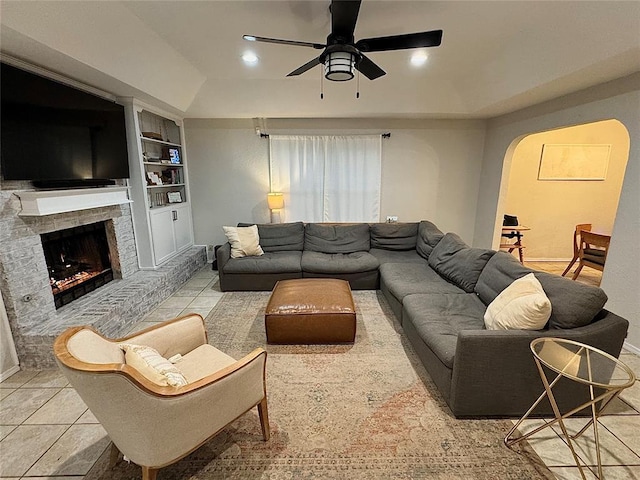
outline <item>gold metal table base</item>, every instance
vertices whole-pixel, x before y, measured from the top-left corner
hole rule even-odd
[[[602,351],[572,341],[555,339],[547,338],[534,340],[531,345],[534,355],[534,359],[544,386],[544,391],[529,409],[508,433],[504,439],[504,443],[508,447],[528,438],[546,428],[558,423],[569,447],[583,480],[586,480],[583,465],[575,450],[574,441],[587,431],[589,427],[593,426],[598,468],[597,478],[603,480],[602,463],[598,429],[599,418],[608,405],[626,388],[632,385],[635,381],[635,375],[626,365]],[[565,414],[561,413],[552,390],[555,384],[563,377],[573,379],[589,386],[590,400],[576,407]],[[627,382],[616,384],[606,384],[593,378],[590,353],[604,356],[616,362],[630,376]],[[539,356],[534,347],[536,343],[553,341],[558,340],[562,343],[574,345],[581,348],[574,353],[574,357],[562,366],[554,365]],[[555,415],[555,419],[520,436],[513,437],[514,433],[546,396],[549,400]],[[591,417],[581,430],[574,435],[569,434],[564,421],[568,418],[587,407],[591,407]],[[576,372],[577,368],[575,360],[579,354],[586,362],[586,378],[580,378]],[[543,364],[558,374],[550,384],[543,368]],[[595,396],[594,387],[606,390],[602,394]],[[575,372],[571,373],[566,372],[570,369]],[[599,402],[601,407],[596,407]]]

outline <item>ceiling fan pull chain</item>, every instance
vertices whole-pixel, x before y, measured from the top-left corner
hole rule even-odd
[[[323,99],[324,97],[324,84],[323,79],[324,81],[323,69],[320,70],[321,86],[321,91],[320,98]]]
[[[356,98],[359,99],[360,97],[359,87],[360,79],[360,72],[358,69],[356,74],[357,76],[357,83],[356,94]]]

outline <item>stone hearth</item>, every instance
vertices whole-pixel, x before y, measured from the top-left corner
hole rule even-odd
[[[90,325],[109,337],[117,337],[125,332],[145,314],[176,290],[207,262],[204,247],[192,247],[154,271],[139,270],[130,206],[124,204],[42,216],[20,217],[21,201],[15,194],[20,187],[10,191],[4,181],[4,190],[0,191],[0,286],[21,366],[31,368],[54,367],[52,344],[56,336],[69,326]],[[104,221],[109,242],[115,279],[102,287],[56,310],[40,234]]]

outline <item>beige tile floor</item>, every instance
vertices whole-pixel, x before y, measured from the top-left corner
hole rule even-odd
[[[40,371],[20,371],[0,383],[0,478],[39,480],[51,479],[62,480],[81,480],[110,443],[105,431],[63,376],[56,370]],[[224,294],[213,287],[217,280],[217,272],[211,270],[211,265],[206,265],[180,289],[132,327],[131,333],[157,323],[192,311],[206,316]]]
[[[63,376],[55,370],[40,371],[20,371],[0,384],[0,478],[39,480],[81,480],[109,444],[106,433]],[[640,479],[640,383],[626,390],[607,416],[603,417],[600,430],[603,449],[604,474],[608,480]],[[132,328],[132,332],[187,312],[197,312],[206,316],[223,295],[213,287],[218,275],[206,266],[185,285]],[[553,426],[530,438],[530,444],[558,479],[569,480],[581,478],[569,449]],[[595,460],[592,436],[586,435],[578,444],[578,455],[594,470]],[[640,376],[640,357],[624,351],[620,358]],[[535,264],[534,268],[561,272],[564,266]],[[523,428],[530,428],[545,420],[531,420]],[[582,420],[570,420],[569,428],[576,429]],[[599,272],[594,271],[597,278],[591,281],[599,282]],[[589,480],[595,478],[589,470]]]

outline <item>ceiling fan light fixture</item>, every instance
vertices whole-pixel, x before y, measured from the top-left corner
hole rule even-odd
[[[325,77],[327,80],[336,81],[346,81],[351,80],[354,76],[354,71],[356,59],[356,54],[344,51],[334,51],[327,54],[324,61]]]

